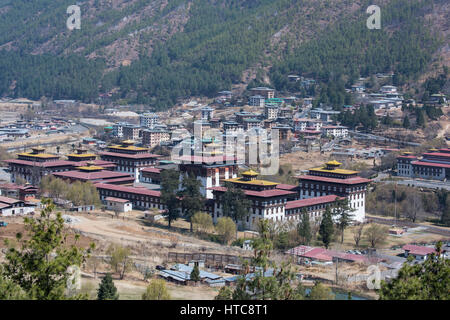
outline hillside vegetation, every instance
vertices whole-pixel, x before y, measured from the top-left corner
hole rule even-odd
[[[213,96],[220,90],[231,89],[233,85],[243,84],[243,74],[252,74],[249,80],[261,83],[268,79],[279,90],[296,90],[287,83],[287,74],[292,73],[312,76],[327,85],[337,87],[325,98],[335,105],[343,102],[342,87],[360,76],[387,71],[396,71],[398,84],[415,77],[427,67],[431,57],[445,42],[424,17],[436,6],[447,8],[444,0],[381,1],[382,11],[382,30],[368,30],[366,25],[368,1],[331,0],[220,0],[152,0],[90,0],[78,1],[82,11],[81,30],[69,31],[66,27],[66,9],[73,1],[27,0],[0,0],[0,95],[38,99],[43,96],[93,101],[102,93],[113,93],[113,99],[125,99],[131,103],[149,104],[159,109],[170,107],[180,98],[193,95]]]

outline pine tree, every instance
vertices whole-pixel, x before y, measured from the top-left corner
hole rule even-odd
[[[312,237],[311,230],[309,215],[304,208],[302,211],[300,224],[299,222],[298,227],[298,233],[302,240],[302,244],[309,245]]]
[[[190,275],[190,278],[191,280],[196,282],[201,280],[200,275],[199,267],[197,261],[194,265],[194,267]]]
[[[351,223],[353,215],[352,216],[351,212],[356,210],[350,206],[348,199],[343,199],[345,200],[341,200],[337,201],[337,204],[333,214],[337,216],[337,225],[339,229],[341,232],[341,243],[343,243],[344,237],[344,232],[345,230]]]
[[[327,249],[328,249],[328,247],[331,242],[334,230],[334,229],[331,210],[328,206],[322,218],[322,220],[320,226],[319,233],[321,237],[321,239]]]
[[[406,115],[403,120],[403,127],[406,129],[410,128],[410,124],[409,117]]]
[[[98,291],[98,295],[97,299],[100,300],[118,300],[119,296],[118,292],[117,294],[117,289],[114,284],[113,280],[110,273],[107,273],[100,283]]]
[[[176,170],[164,170],[161,175],[161,202],[165,205],[167,209],[167,214],[168,226],[170,229],[172,221],[176,220],[179,216],[179,203],[177,195],[178,184],[179,174]]]
[[[182,184],[182,190],[178,193],[181,198],[181,204],[184,211],[185,216],[190,222],[190,231],[193,232],[193,227],[192,218],[196,212],[202,210],[204,205],[205,199],[200,192],[200,188],[202,184],[195,176],[195,175],[191,173],[186,177],[184,177]]]
[[[17,246],[10,246],[5,256],[6,261],[2,266],[0,276],[5,278],[5,285],[15,288],[26,295],[27,299],[40,300],[57,300],[86,298],[82,295],[76,295],[68,297],[65,293],[68,284],[71,280],[71,274],[67,271],[70,266],[80,266],[84,260],[89,254],[94,245],[88,250],[82,250],[75,245],[80,236],[75,235],[75,243],[70,243],[67,230],[60,212],[54,213],[55,206],[50,199],[42,199],[43,208],[39,218],[23,218],[28,237],[24,237],[21,233],[16,234]]]
[[[450,261],[441,256],[442,250],[442,243],[438,242],[435,249],[437,254],[433,253],[422,263],[416,264],[412,264],[413,257],[411,255],[399,271],[398,276],[389,282],[381,281],[381,288],[379,292],[380,300],[450,300]]]
[[[417,110],[416,108],[416,114],[417,118],[416,120],[417,126],[421,127],[425,127],[426,122],[425,119],[424,113],[422,109],[418,108]]]

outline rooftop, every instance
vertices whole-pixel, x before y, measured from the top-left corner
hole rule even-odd
[[[306,207],[314,205],[324,204],[328,203],[335,202],[339,197],[335,195],[329,195],[325,196],[317,197],[306,199],[291,201],[287,201],[285,209],[290,209]]]
[[[115,185],[102,183],[96,183],[95,185],[98,189],[102,189],[128,193],[158,197],[161,195],[160,191],[151,190],[146,188],[140,187],[131,187]]]
[[[360,177],[355,177],[344,179],[333,178],[317,176],[309,175],[303,175],[295,177],[301,180],[307,180],[325,182],[350,185],[368,183],[372,181],[369,179],[364,178]]]
[[[421,246],[409,244],[408,245],[404,245],[402,249],[406,251],[409,251],[410,254],[417,255],[427,255],[437,251],[432,247]]]
[[[253,196],[258,197],[267,198],[286,195],[292,195],[297,194],[296,192],[286,191],[288,190],[274,189],[273,189],[261,191],[243,190],[245,189],[241,190],[248,196]],[[228,188],[224,187],[213,187],[207,189],[220,192],[226,192]]]

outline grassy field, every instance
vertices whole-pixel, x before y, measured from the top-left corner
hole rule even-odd
[[[218,293],[218,289],[205,286],[194,287],[190,286],[177,285],[167,282],[165,283],[173,300],[212,300]],[[148,284],[142,281],[120,280],[114,278],[114,283],[118,290],[119,296],[119,300],[141,300],[141,296],[145,291]],[[90,299],[96,299],[97,295],[97,290],[102,279],[82,278],[82,285],[81,292],[88,294]]]
[[[428,243],[441,240],[448,240],[447,237],[431,233],[421,230],[413,230],[408,232],[402,236],[398,236],[388,235],[384,243],[383,242],[380,246],[381,249],[386,249],[395,246],[402,245],[414,242],[419,243],[424,242]],[[346,229],[344,233],[344,241],[341,245],[340,236],[337,237],[336,241],[331,244],[332,249],[348,250],[356,248],[355,244],[354,235],[353,231],[358,227],[352,226]],[[359,248],[366,248],[370,245],[368,241],[363,235],[363,237],[359,244]]]

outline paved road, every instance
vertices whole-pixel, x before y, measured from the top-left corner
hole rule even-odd
[[[449,190],[450,192],[450,181],[438,181],[434,180],[416,179],[392,180],[383,180],[383,181],[380,179],[387,178],[389,174],[383,173],[379,173],[377,177],[373,180],[376,182],[387,183],[395,183],[402,185],[407,185],[411,186],[418,187],[433,189],[442,189]]]
[[[409,179],[407,180],[400,180],[399,179],[398,184],[407,185],[418,187],[428,188],[433,189],[445,189],[450,191],[450,182],[437,181],[427,180],[421,180]]]
[[[368,222],[374,222],[387,225],[394,225],[394,221],[397,226],[403,227],[403,226],[412,228],[415,227],[422,227],[426,228],[426,231],[432,233],[450,237],[450,229],[448,228],[442,228],[436,227],[420,224],[414,223],[410,221],[400,220],[395,221],[395,220],[376,217],[367,217]]]
[[[371,134],[367,134],[349,130],[349,133],[352,135],[366,139],[371,140],[375,140],[391,142],[396,143],[405,144],[413,146],[420,146],[420,144],[418,143],[397,140],[381,136],[379,136]]]

